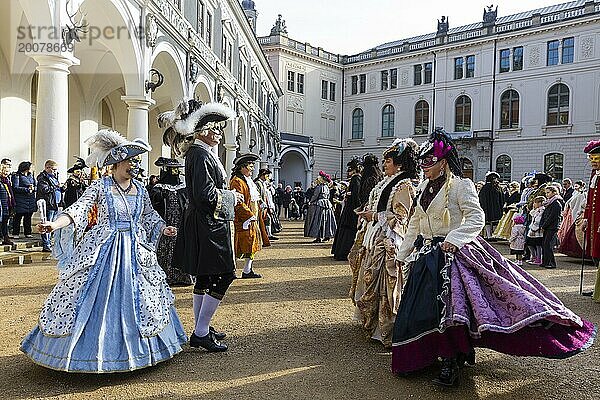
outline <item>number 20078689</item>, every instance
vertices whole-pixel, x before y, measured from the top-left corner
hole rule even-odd
[[[46,43],[41,42],[37,43],[18,43],[17,47],[17,51],[23,53],[33,53],[72,52],[74,48],[73,44],[68,45],[64,43]]]

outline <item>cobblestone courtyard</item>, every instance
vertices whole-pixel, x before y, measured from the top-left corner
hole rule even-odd
[[[43,253],[27,253],[27,264],[18,265],[17,260],[5,258],[0,269],[0,322],[3,334],[0,343],[0,393],[3,398],[16,399],[164,399],[441,399],[596,399],[600,397],[600,348],[597,344],[582,354],[567,360],[552,360],[506,356],[484,349],[478,350],[476,366],[462,370],[461,388],[444,390],[430,384],[437,371],[434,367],[408,378],[395,377],[390,371],[390,354],[380,344],[367,339],[352,320],[353,306],[347,295],[350,282],[349,268],[345,263],[333,261],[329,254],[329,244],[315,245],[302,236],[301,223],[287,223],[279,241],[259,254],[254,266],[264,280],[235,280],[213,324],[228,333],[229,352],[221,354],[211,354],[187,347],[172,360],[144,370],[114,375],[87,375],[56,372],[35,365],[19,351],[20,340],[36,322],[40,306],[56,282],[55,263]],[[578,295],[579,265],[577,260],[559,256],[559,269],[549,271],[526,267],[578,314],[600,324],[600,305]],[[189,334],[192,325],[190,288],[175,288],[177,310]],[[589,265],[586,269],[587,288],[595,275]],[[506,254],[507,248],[502,244],[497,247]]]

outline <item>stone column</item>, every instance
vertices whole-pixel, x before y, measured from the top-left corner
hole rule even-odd
[[[231,173],[234,165],[234,161],[236,157],[237,151],[237,145],[234,143],[227,143],[223,145],[226,150],[226,154],[225,159],[226,160],[225,165],[224,164],[226,170],[228,179],[232,178],[231,177]]]
[[[305,170],[306,176],[306,184],[304,188],[305,191],[308,187],[309,187],[312,182],[312,169],[307,169]]]
[[[52,159],[58,163],[61,181],[65,180],[69,162],[68,146],[69,126],[68,99],[69,95],[68,84],[69,67],[79,64],[79,60],[70,56],[54,54],[30,55],[38,64],[36,69],[39,73],[38,82],[35,143],[34,162],[37,171],[43,171],[45,160]]]
[[[272,179],[275,184],[275,185],[279,183],[279,172],[280,168],[276,163],[273,167],[273,174]]]
[[[122,96],[121,99],[128,105],[128,125],[126,134],[128,139],[131,140],[138,138],[142,139],[149,143],[149,108],[156,103],[155,101],[144,96]],[[148,155],[147,153],[142,156],[142,167],[147,173],[149,170],[149,166]]]

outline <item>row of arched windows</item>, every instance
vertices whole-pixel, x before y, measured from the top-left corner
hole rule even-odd
[[[549,153],[544,156],[544,162],[543,171],[547,174],[551,176],[556,180],[563,180],[564,155],[560,153]],[[500,175],[500,179],[507,182],[512,180],[512,160],[510,156],[506,154],[502,154],[496,158],[495,171]]]
[[[549,89],[547,99],[547,117],[546,122],[548,126],[565,125],[569,123],[570,90],[565,84],[557,83]],[[515,89],[508,89],[500,96],[500,129],[519,128],[520,104],[520,95]],[[472,101],[467,95],[460,95],[455,102],[455,119],[454,132],[461,132],[471,131],[472,127],[471,121]],[[427,101],[421,100],[415,104],[414,113],[414,135],[427,134],[429,130],[429,105]],[[394,137],[395,108],[388,103],[381,110],[381,137]],[[357,107],[352,114],[352,139],[362,139],[364,134],[364,111]]]

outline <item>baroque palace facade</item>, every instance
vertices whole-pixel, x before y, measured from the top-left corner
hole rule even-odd
[[[353,157],[372,152],[378,155],[397,137],[411,137],[421,143],[436,126],[442,126],[458,140],[465,175],[481,181],[489,170],[497,170],[505,181],[517,180],[530,171],[545,171],[557,178],[587,179],[590,171],[582,150],[587,141],[600,134],[600,1],[580,0],[507,16],[498,16],[498,8],[486,7],[482,21],[452,29],[446,16],[439,19],[436,32],[384,44],[355,55],[347,56],[336,54],[289,37],[285,23],[280,17],[269,34],[259,40],[284,92],[280,100],[279,126],[283,145],[280,161],[282,179],[286,184],[301,183],[304,187],[321,169],[337,177],[344,177],[346,163]]]
[[[170,156],[170,150],[162,144],[162,133],[156,123],[157,115],[176,106],[182,99],[194,97],[204,102],[219,101],[234,109],[238,116],[228,127],[219,153],[227,169],[231,169],[235,156],[241,151],[253,151],[261,154],[261,166],[269,166],[277,171],[281,143],[278,131],[278,100],[282,92],[240,3],[236,0],[8,0],[0,2],[3,33],[0,38],[0,157],[9,157],[15,163],[31,159],[37,171],[41,171],[46,158],[58,161],[62,179],[66,177],[66,170],[74,161],[73,155],[88,155],[85,140],[99,129],[112,127],[132,139],[138,137],[149,141],[154,149],[145,160],[145,168],[154,174],[156,170],[152,162],[160,156]]]

